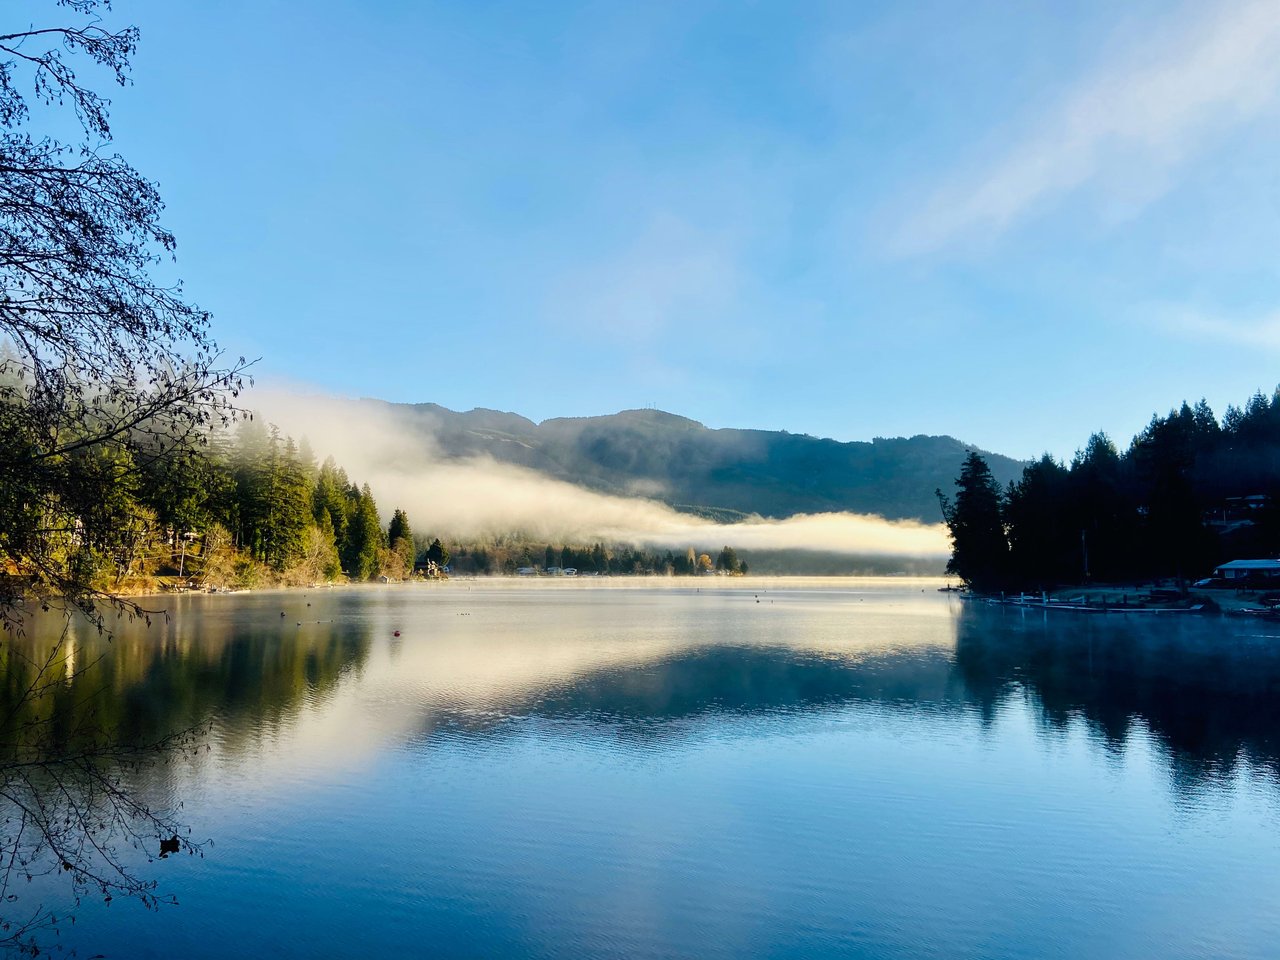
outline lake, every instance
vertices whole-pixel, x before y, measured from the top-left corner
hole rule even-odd
[[[77,665],[95,664],[55,692],[67,712],[95,702],[98,720],[121,739],[141,742],[204,723],[197,754],[147,766],[131,782],[148,803],[176,807],[196,839],[211,838],[203,854],[135,864],[181,903],[147,912],[132,901],[85,902],[57,941],[88,956],[303,958],[351,956],[646,958],[1110,958],[1275,957],[1280,937],[1280,625],[1226,619],[1029,612],[963,603],[928,580],[732,580],[675,581],[483,581],[165,599],[168,619],[119,624],[110,644],[78,625],[67,641]],[[17,646],[33,654],[53,642],[47,624]]]

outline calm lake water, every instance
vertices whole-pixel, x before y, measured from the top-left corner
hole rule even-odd
[[[60,941],[90,956],[190,958],[438,957],[585,958],[1146,958],[1277,957],[1280,946],[1280,626],[1231,620],[1036,614],[961,603],[929,581],[755,581],[722,582],[482,582],[171,599],[169,621],[124,626],[110,645],[81,629],[72,638],[77,661],[103,660],[76,684],[102,691],[104,721],[139,739],[210,721],[201,755],[147,771],[136,788],[157,803],[178,804],[194,836],[214,839],[205,855],[141,864],[181,905],[147,913],[132,903],[85,904]]]

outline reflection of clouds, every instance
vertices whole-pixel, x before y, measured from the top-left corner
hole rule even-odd
[[[926,651],[941,664],[954,639],[948,606],[937,598],[935,580],[790,581],[708,578],[702,581],[578,580],[528,582],[501,580],[321,591],[304,596],[289,592],[174,600],[174,619],[149,631],[126,631],[119,646],[136,682],[160,650],[195,683],[212,683],[209,712],[220,717],[211,758],[225,778],[261,779],[265,768],[282,789],[297,779],[341,780],[368,767],[383,749],[445,726],[478,731],[515,717],[579,710],[610,712],[609,704],[575,699],[574,690],[621,702],[635,693],[610,684],[637,678],[698,698],[699,687],[714,701],[712,682],[723,671],[754,674],[747,711],[803,705],[789,685],[801,675],[811,694],[827,703],[840,698],[821,681],[863,662],[917,658]],[[321,685],[306,679],[317,656],[326,662]],[[726,687],[712,710],[738,709],[723,699]],[[294,625],[297,616],[333,623]],[[643,698],[627,708],[647,709]]]
[[[386,749],[431,736],[507,736],[529,720],[573,725],[575,736],[653,740],[720,735],[723,717],[811,716],[856,706],[859,711],[964,713],[989,731],[1013,717],[1026,719],[1044,746],[1072,740],[1083,723],[1091,752],[1120,760],[1145,742],[1183,795],[1241,774],[1275,780],[1280,764],[1273,737],[1280,687],[1280,651],[1271,640],[1242,635],[1253,625],[1187,618],[1140,624],[1120,618],[1054,617],[964,605],[936,593],[937,581],[708,580],[486,581],[170,600],[171,620],[123,627],[110,647],[79,636],[78,657],[101,656],[124,730],[146,736],[216,718],[209,762],[228,778],[287,786],[298,779],[340,781],[369,767]]]
[[[603,678],[648,678],[666,686],[700,671],[709,652],[726,651],[729,670],[736,659],[760,666],[804,662],[810,674],[824,675],[862,661],[897,656],[910,661],[924,651],[943,656],[955,639],[947,604],[936,599],[937,580],[901,581],[886,589],[883,582],[842,580],[836,593],[814,581],[799,585],[762,579],[737,581],[730,585],[709,578],[705,585],[657,585],[652,581],[476,581],[386,590],[390,603],[378,607],[385,637],[398,627],[404,635],[398,642],[374,642],[361,683],[343,687],[319,715],[295,726],[294,757],[341,765],[348,751],[363,752],[444,726],[487,730],[510,718],[575,708],[563,695]],[[579,703],[578,709],[594,711],[609,705]],[[786,690],[773,690],[775,705],[784,701]]]

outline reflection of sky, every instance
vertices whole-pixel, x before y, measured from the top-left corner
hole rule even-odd
[[[358,682],[343,683],[323,698],[304,701],[297,719],[252,750],[246,761],[254,777],[266,752],[281,778],[341,776],[369,762],[381,748],[451,719],[484,724],[536,709],[541,700],[587,679],[635,672],[723,647],[850,662],[914,650],[946,651],[955,636],[947,606],[936,602],[936,581],[886,593],[882,586],[847,587],[836,593],[792,587],[781,591],[772,583],[642,590],[632,584],[519,586],[499,581],[384,592],[373,609],[348,618],[371,642]],[[282,632],[313,630],[314,623],[296,627],[296,615],[323,621],[341,609],[341,598],[321,594],[299,615],[293,594],[278,597],[289,616]],[[263,603],[263,617],[276,616],[273,603]],[[236,764],[243,743],[226,760]],[[858,612],[856,628],[843,617]]]
[[[1269,769],[1245,759],[1221,777],[1183,789],[1167,717],[1130,716],[1121,738],[1099,726],[1099,689],[1126,711],[1163,708],[1137,690],[1151,677],[1199,664],[1211,714],[1224,720],[1218,692],[1249,687],[1241,663],[1270,676],[1266,650],[1219,621],[1171,626],[1164,637],[1132,636],[1122,624],[1064,619],[1053,624],[965,609],[927,584],[842,583],[838,588],[758,583],[723,587],[489,584],[201,599],[180,608],[166,639],[211,662],[227,655],[229,630],[256,628],[258,661],[306,669],[280,657],[306,638],[294,617],[340,620],[364,642],[333,683],[317,684],[286,711],[226,713],[208,762],[176,787],[199,834],[217,839],[206,860],[165,862],[163,877],[185,906],[152,916],[89,907],[76,931],[95,952],[216,957],[231,936],[247,956],[385,955],[496,956],[901,957],[1266,956],[1280,934],[1278,800]],[[1260,740],[1267,720],[1256,720],[1244,743]]]
[[[417,587],[176,598],[169,618],[122,628],[106,652],[117,692],[140,688],[152,702],[216,680],[207,709],[213,709],[215,760],[261,782],[264,763],[282,779],[339,777],[370,762],[388,746],[448,729],[491,734],[514,720],[536,716],[581,722],[584,736],[623,725],[636,735],[734,713],[838,711],[848,701],[914,710],[972,708],[987,716],[1009,697],[1022,697],[1046,748],[1082,716],[1102,752],[1123,752],[1129,739],[1154,731],[1178,778],[1231,780],[1237,761],[1250,761],[1253,746],[1274,760],[1268,723],[1280,662],[1272,642],[1251,624],[1212,619],[1081,618],[969,607],[936,592],[934,580],[476,581]],[[98,656],[90,636],[80,636],[76,656]],[[160,666],[174,673],[165,685],[152,682]],[[174,727],[206,719],[195,713],[170,722]]]

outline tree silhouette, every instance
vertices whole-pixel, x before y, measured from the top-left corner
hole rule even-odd
[[[953,543],[953,551],[947,567],[948,572],[955,574],[973,589],[984,591],[1001,589],[1005,586],[1008,570],[1009,547],[1002,519],[1000,490],[985,460],[974,450],[965,459],[956,485],[958,489],[954,504],[939,489],[936,493]]]

